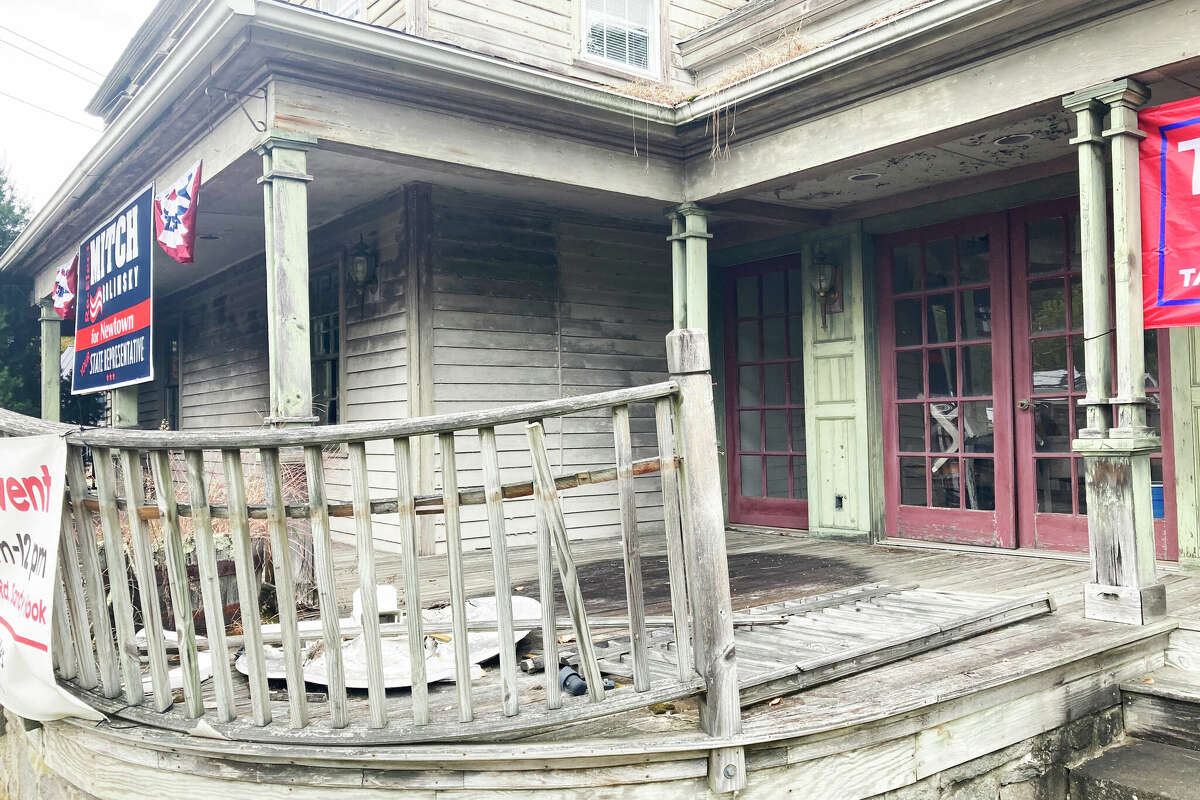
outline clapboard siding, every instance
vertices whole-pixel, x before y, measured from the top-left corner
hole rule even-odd
[[[662,380],[665,375],[664,338],[670,327],[670,255],[660,234],[631,233],[622,227],[559,222],[553,213],[538,208],[516,213],[511,205],[454,192],[435,193],[433,257],[433,356],[435,412],[446,413],[557,398]],[[607,411],[546,422],[552,467],[562,471],[584,471],[614,463],[611,417]],[[564,495],[564,511],[573,537],[615,535],[620,520],[614,484],[579,488]],[[507,426],[497,431],[503,481],[527,480],[530,469],[527,443],[522,426]],[[460,486],[481,484],[478,436],[472,432],[455,437]],[[657,454],[652,406],[633,408],[635,459]],[[639,519],[650,526],[662,523],[661,500],[656,476],[637,480]],[[527,543],[535,525],[530,502],[512,501],[505,503],[508,534]],[[468,547],[486,546],[483,508],[463,508],[464,538]]]
[[[208,287],[185,290],[186,297],[179,296],[169,299],[183,321],[180,330],[181,373],[180,402],[180,425],[183,429],[260,426],[269,409],[266,312],[266,278],[263,262],[257,261],[228,271],[208,281]]]
[[[364,20],[371,24],[403,30],[405,23],[405,0],[368,0]]]

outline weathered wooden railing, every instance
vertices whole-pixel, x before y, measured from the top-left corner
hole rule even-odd
[[[709,781],[719,790],[737,789],[745,780],[742,750],[726,741],[741,729],[706,336],[700,331],[674,331],[668,338],[669,382],[508,408],[384,422],[306,428],[169,432],[110,429],[74,430],[0,411],[0,432],[13,436],[59,431],[69,443],[58,600],[55,611],[56,663],[63,683],[108,714],[177,731],[249,741],[359,744],[506,738],[700,693],[701,726],[713,736]],[[619,502],[623,569],[633,686],[606,692],[591,631],[615,620],[588,616],[560,494],[577,485],[615,480]],[[658,472],[661,482],[673,628],[679,656],[677,674],[652,681],[634,477]],[[554,477],[541,420],[606,409],[611,412],[615,462],[611,469]],[[536,557],[541,619],[514,621],[504,501],[532,496],[536,514]],[[495,622],[469,621],[460,511],[466,505],[485,505],[496,608]],[[423,595],[416,535],[418,514],[440,514],[445,528],[450,624],[434,631],[422,621]],[[377,600],[375,519],[397,524],[403,565],[403,623],[381,623]],[[362,614],[352,627],[338,618],[331,518],[352,517]],[[308,521],[321,626],[302,634],[289,547],[288,519]],[[437,719],[425,672],[425,636],[449,628],[454,653],[456,719]],[[499,705],[492,713],[476,714],[467,631],[483,629],[499,633]],[[543,709],[523,700],[518,671],[516,625],[541,629],[544,651]],[[252,532],[252,520],[265,520],[278,610],[278,629],[264,635]],[[442,456],[440,496],[415,496],[409,442],[416,436],[438,436]],[[524,423],[531,479],[502,485],[496,427]],[[215,542],[217,525],[229,527],[242,632],[227,632]],[[412,691],[403,704],[386,694],[383,637],[406,636]],[[563,698],[558,675],[558,632],[565,626],[574,636],[580,671],[587,683],[587,698]],[[634,461],[629,405],[653,403],[658,455]],[[455,432],[478,433],[483,480],[482,487],[459,488]],[[314,638],[324,650],[327,709],[314,715],[306,688],[303,659]],[[394,491],[372,499],[367,444],[382,441],[394,460]],[[350,502],[331,502],[327,495],[325,450],[343,447],[350,474]],[[360,636],[366,664],[367,703],[347,691],[343,640]],[[281,451],[302,451],[307,498],[285,498]],[[282,643],[287,709],[273,699],[267,672],[267,639]],[[249,502],[244,460],[257,450],[263,503]],[[161,597],[153,541],[160,539],[170,600]],[[202,608],[193,610],[187,560],[193,549]],[[235,680],[231,650],[243,649],[247,678]],[[566,620],[555,610],[555,569],[566,600]],[[210,655],[211,681],[201,679],[201,654]],[[178,654],[177,694],[171,680],[173,652]],[[175,637],[164,636],[164,618],[174,620]],[[196,621],[203,619],[206,637],[197,637]],[[125,541],[133,560],[129,579]]]

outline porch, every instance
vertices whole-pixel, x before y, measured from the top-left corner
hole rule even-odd
[[[742,797],[774,797],[785,791],[811,798],[865,798],[925,780],[945,770],[970,769],[989,753],[998,764],[1023,741],[1069,728],[1081,756],[1120,736],[1119,683],[1136,680],[1168,661],[1178,664],[1195,657],[1194,631],[1200,623],[1200,580],[1169,568],[1163,573],[1173,619],[1138,628],[1083,619],[1081,590],[1089,568],[1078,560],[946,549],[830,542],[786,532],[727,530],[731,586],[734,609],[865,583],[919,584],[922,588],[1010,597],[1049,591],[1059,605],[1055,612],[743,710],[743,732],[733,740],[746,747],[747,785]],[[420,797],[488,796],[487,790],[520,791],[528,796],[606,797],[613,790],[625,797],[708,797],[706,749],[713,741],[699,732],[696,701],[678,700],[505,741],[331,747],[327,745],[228,743],[125,723],[98,726],[70,722],[46,727],[40,734],[45,759],[63,776],[101,797],[167,783],[146,765],[168,768],[171,787],[217,795],[235,784],[249,798],[279,790],[365,793],[378,789],[404,790]],[[610,539],[580,543],[575,552],[589,607],[623,608],[621,542]],[[663,608],[654,588],[666,552],[660,536],[642,540],[649,612]],[[420,558],[421,589],[430,600],[449,597],[446,557]],[[489,556],[480,552],[464,554],[470,593],[491,592]],[[534,548],[510,549],[513,588],[537,583]],[[351,591],[352,554],[338,547],[339,591]],[[493,661],[477,685],[478,695],[496,694]],[[453,692],[433,690],[431,705],[453,707]],[[357,721],[366,721],[366,694],[350,699]],[[395,565],[382,553],[378,566],[381,581]],[[287,702],[271,701],[278,720],[287,719]],[[389,698],[395,711],[406,710],[407,696]],[[249,706],[244,682],[239,684],[239,705]],[[305,768],[279,771],[292,763]]]

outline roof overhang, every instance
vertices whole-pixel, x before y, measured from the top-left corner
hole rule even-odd
[[[156,139],[181,102],[212,78],[218,66],[239,62],[239,70],[262,73],[279,68],[287,52],[303,56],[304,79],[344,86],[351,79],[355,91],[392,97],[403,104],[453,104],[459,112],[504,121],[604,145],[629,144],[631,128],[647,136],[657,158],[679,162],[680,195],[702,189],[711,193],[686,199],[735,196],[743,165],[710,159],[712,121],[736,108],[737,149],[762,143],[768,135],[828,116],[868,99],[887,95],[1087,26],[1136,8],[1192,4],[1192,0],[938,0],[674,107],[630,98],[593,85],[387,29],[339,18],[275,0],[213,0],[190,10],[194,20],[88,154],[0,260],[0,270],[32,272],[63,253],[46,242],[76,210],[96,216],[119,201],[131,186],[102,188],[99,199],[89,196],[117,165],[141,158],[146,162],[142,183],[155,174],[151,160],[167,158]],[[761,188],[767,180],[787,175],[788,163],[747,171],[743,186]],[[900,131],[890,146],[900,146],[905,136]]]

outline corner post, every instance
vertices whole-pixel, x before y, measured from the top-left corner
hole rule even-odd
[[[689,596],[693,613],[696,664],[707,684],[700,701],[700,723],[705,732],[715,738],[729,739],[741,733],[740,703],[718,458],[708,337],[704,330],[690,328],[672,331],[666,338],[668,370],[680,388],[676,415],[678,440],[683,458],[684,544]],[[710,752],[709,783],[714,792],[731,792],[745,787],[745,758],[742,746],[719,747]]]
[[[1159,439],[1145,424],[1143,329],[1140,289],[1140,223],[1136,109],[1149,95],[1138,83],[1122,79],[1064,98],[1064,107],[1076,111],[1079,122],[1080,174],[1085,330],[1088,426],[1080,430],[1072,448],[1084,456],[1092,575],[1084,590],[1086,618],[1143,625],[1166,615],[1165,586],[1156,582],[1150,483],[1150,454],[1160,447]],[[1106,193],[1102,135],[1112,142],[1113,171],[1115,320],[1109,316],[1108,236],[1105,217]],[[1117,397],[1109,398],[1113,375],[1109,334],[1115,334],[1117,358]],[[1110,109],[1112,127],[1101,134],[1098,127],[1106,109]],[[1110,411],[1104,404],[1116,407],[1116,428]]]
[[[672,234],[668,239],[672,244],[673,307],[675,328],[708,329],[708,241],[712,236],[707,230],[708,211],[695,203],[684,203],[668,211],[668,217],[672,222]]]
[[[317,421],[312,409],[312,398],[310,337],[307,184],[313,179],[306,171],[306,151],[316,140],[299,134],[270,132],[255,149],[263,158],[263,174],[259,181],[264,191],[265,253],[267,288],[268,355],[270,391],[270,409],[266,422],[280,427],[311,424]]]
[[[667,238],[671,245],[672,263],[672,289],[673,329],[681,329],[687,327],[687,270],[686,249],[684,233],[684,218],[675,210],[670,210],[667,215],[671,225],[671,235]]]
[[[55,312],[50,299],[39,300],[40,321],[40,363],[41,419],[56,422],[60,421],[60,358],[61,320]]]

